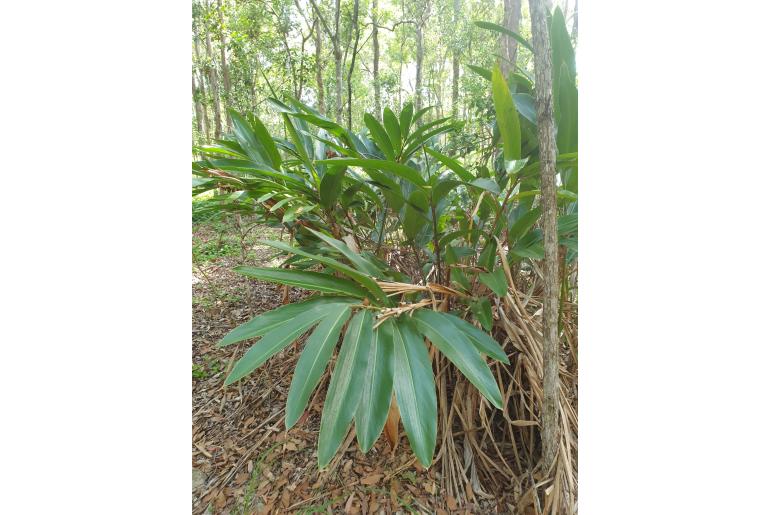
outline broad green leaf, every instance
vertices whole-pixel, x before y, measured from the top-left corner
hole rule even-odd
[[[536,105],[533,96],[527,93],[516,93],[512,95],[517,112],[533,124],[537,125],[537,120]]]
[[[497,250],[495,240],[491,239],[486,242],[486,243],[481,252],[478,259],[478,265],[488,270],[492,270],[494,266],[496,259],[496,252]]]
[[[489,367],[481,357],[478,351],[465,333],[457,330],[455,324],[445,318],[446,314],[422,309],[416,311],[412,317],[416,324],[418,331],[427,337],[468,379],[495,407],[502,408],[502,395]]]
[[[441,200],[452,190],[458,186],[465,183],[452,179],[443,179],[438,181],[436,185],[432,188],[431,193],[432,203],[437,204]]]
[[[324,309],[317,309],[304,312],[293,318],[290,323],[286,323],[279,326],[267,333],[245,353],[243,357],[234,365],[233,369],[225,381],[226,386],[246,376],[275,354],[293,342],[321,319],[326,316],[329,310],[329,305]]]
[[[308,229],[314,234],[329,245],[342,254],[351,262],[354,267],[363,273],[379,278],[382,278],[382,272],[374,265],[355,252],[345,243],[313,229]]]
[[[498,297],[502,297],[506,295],[508,290],[508,284],[503,267],[499,267],[490,273],[485,272],[479,273],[479,280],[493,291]]]
[[[351,311],[349,305],[339,305],[334,309],[330,309],[327,314],[307,340],[294,372],[287,399],[285,423],[287,429],[293,427],[302,414],[313,391],[318,384],[326,368],[340,335],[343,326],[350,316]]]
[[[269,167],[272,167],[272,160],[270,155],[262,143],[258,139],[251,124],[236,112],[232,110],[228,110],[233,124],[234,134],[239,144],[245,153],[254,161]]]
[[[437,401],[432,367],[428,351],[422,339],[416,332],[409,317],[401,316],[394,322],[392,318],[384,323],[389,325],[392,332],[395,358],[394,388],[402,422],[412,449],[422,465],[427,468],[431,465],[436,442],[437,426]]]
[[[498,361],[509,364],[509,360],[505,352],[500,345],[485,332],[464,320],[447,313],[445,318],[449,319],[457,326],[459,330],[463,331],[475,345],[479,351]]]
[[[563,236],[571,234],[577,231],[578,227],[578,214],[566,214],[559,217],[557,223],[557,231],[559,236]]]
[[[523,46],[532,52],[534,52],[532,45],[524,38],[517,33],[511,30],[497,24],[485,21],[474,21],[475,25],[481,28],[491,30],[508,36],[512,38],[518,42]]]
[[[496,195],[500,193],[500,189],[498,184],[494,180],[487,178],[477,178],[467,185],[471,186],[488,191]]]
[[[249,118],[253,130],[259,142],[262,146],[264,150],[264,154],[274,169],[279,170],[281,166],[282,162],[280,154],[271,136],[259,118],[254,115],[250,115]]]
[[[537,207],[524,213],[511,225],[508,233],[509,243],[513,245],[537,222],[540,217],[541,212],[541,208]]]
[[[489,81],[493,80],[492,79],[492,71],[487,69],[482,68],[474,65],[466,64],[466,66],[479,75]]]
[[[327,297],[317,297],[301,302],[286,305],[259,315],[232,330],[223,337],[217,346],[222,347],[248,339],[263,335],[292,319],[298,315],[307,311],[314,310],[321,306],[326,306],[332,304],[348,305],[360,301],[356,299],[329,296]]]
[[[386,107],[383,112],[383,120],[385,128],[391,142],[393,150],[396,155],[400,153],[402,145],[401,132],[398,120],[395,115],[390,109]]]
[[[493,69],[492,78],[492,90],[497,123],[503,144],[504,157],[507,161],[521,159],[521,134],[518,116],[514,103],[507,84],[498,66]]]
[[[329,257],[312,254],[298,247],[293,247],[283,242],[267,240],[260,240],[257,242],[283,251],[305,257],[326,265],[344,274],[353,279],[365,287],[370,293],[370,297],[374,300],[382,302],[386,305],[391,304],[387,297],[372,278],[352,268]]]
[[[472,312],[485,330],[489,331],[493,328],[492,310],[490,302],[488,298],[484,297],[483,298],[477,299],[471,302],[470,307]]]
[[[409,146],[403,151],[401,159],[404,160],[413,154],[432,138],[441,134],[449,132],[455,129],[455,125],[450,124],[436,128],[436,129],[422,133],[418,136],[415,136],[417,132],[412,137]]]
[[[340,196],[346,169],[345,167],[331,167],[331,165],[321,179],[319,190],[321,205],[328,210],[336,203]]]
[[[395,158],[394,150],[388,134],[376,118],[367,113],[364,116],[364,121],[370,132],[372,138],[388,160],[394,160]]]
[[[422,228],[428,223],[427,214],[430,207],[429,200],[426,194],[421,189],[415,189],[409,197],[405,211],[404,217],[402,223],[404,234],[412,241]]]
[[[388,414],[391,402],[393,386],[394,355],[392,333],[389,326],[382,325],[375,330],[367,361],[367,367],[364,372],[363,391],[355,416],[356,434],[360,449],[365,453],[370,450],[383,430]]]
[[[413,104],[409,101],[403,108],[400,114],[399,122],[401,133],[402,140],[406,140],[412,122],[413,110],[414,112]]]
[[[429,147],[424,147],[427,153],[432,156],[454,172],[462,180],[468,182],[473,181],[475,177],[457,161],[434,150]]]
[[[355,283],[327,274],[316,272],[286,269],[268,268],[245,266],[237,266],[234,271],[247,276],[265,281],[299,287],[304,289],[330,293],[340,293],[360,298],[367,297],[367,291]]]
[[[369,351],[372,344],[373,328],[373,316],[371,311],[365,309],[358,312],[351,321],[346,332],[330,382],[322,413],[319,436],[318,453],[319,468],[324,468],[330,462],[346,435],[361,397],[364,378],[362,371],[366,370]]]
[[[471,291],[471,286],[469,282],[465,273],[460,269],[452,268],[450,272],[450,279],[460,285],[465,291]]]
[[[558,101],[559,111],[559,115],[557,135],[557,146],[559,153],[568,153],[577,151],[578,147],[578,91],[571,76],[566,63],[561,64],[558,95],[553,97]]]
[[[552,57],[552,67],[555,79],[559,80],[560,71],[562,63],[567,65],[570,80],[574,83],[576,71],[575,55],[571,40],[561,8],[557,6],[552,15],[549,33],[551,45]]]
[[[417,170],[405,165],[391,161],[375,159],[345,158],[333,158],[335,159],[319,160],[318,163],[335,164],[349,166],[358,166],[365,170],[372,169],[388,171],[418,186],[425,186],[426,182]]]

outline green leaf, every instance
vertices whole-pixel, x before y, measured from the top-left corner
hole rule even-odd
[[[578,227],[578,214],[566,214],[559,217],[557,223],[557,231],[559,236],[563,236],[571,234],[577,231]]]
[[[441,200],[451,191],[458,186],[465,183],[452,179],[440,179],[431,190],[431,196],[433,204],[437,204]]]
[[[321,418],[318,449],[319,468],[324,468],[331,460],[345,437],[361,397],[364,376],[361,372],[367,368],[367,360],[372,342],[373,331],[372,326],[373,316],[369,310],[361,310],[353,317],[346,332],[330,382]]]
[[[429,147],[424,147],[427,153],[432,156],[454,172],[458,177],[464,181],[469,182],[474,180],[474,175],[465,168],[457,161],[434,150]]]
[[[445,318],[451,319],[458,329],[464,332],[475,345],[479,351],[498,361],[509,364],[509,360],[505,352],[499,344],[486,333],[464,320],[447,313]]]
[[[268,268],[245,266],[237,266],[234,271],[247,276],[265,281],[299,287],[304,289],[330,293],[340,293],[360,298],[368,297],[368,292],[355,283],[326,274],[316,272],[285,269]]]
[[[384,303],[385,306],[391,304],[387,297],[372,278],[352,268],[329,257],[316,255],[305,251],[300,248],[291,246],[279,241],[263,240],[257,242],[283,251],[305,257],[326,265],[344,274],[353,279],[365,287],[370,293],[369,297]]]
[[[504,158],[509,161],[516,160],[521,158],[521,133],[518,116],[514,103],[507,84],[500,71],[499,67],[495,66],[492,76],[492,90],[497,123],[503,144]]]
[[[363,374],[363,392],[355,416],[356,434],[360,449],[365,453],[370,450],[383,430],[389,411],[393,388],[394,354],[392,334],[389,326],[380,325],[374,332],[373,340],[367,360],[367,367]]]
[[[502,409],[502,395],[489,367],[479,354],[476,348],[465,333],[457,330],[455,324],[448,320],[446,314],[422,309],[416,311],[412,317],[416,324],[419,331],[429,339],[468,379],[494,406]]]
[[[508,283],[504,271],[502,267],[499,267],[490,273],[483,272],[478,275],[481,282],[490,288],[498,297],[502,297],[506,295],[508,291]]]
[[[375,159],[345,158],[333,158],[335,159],[319,160],[318,163],[335,164],[349,166],[357,166],[367,170],[372,169],[388,171],[418,186],[425,186],[426,182],[417,170],[405,165],[391,161]]]
[[[495,240],[491,239],[486,242],[486,243],[481,252],[478,259],[478,265],[488,270],[493,269],[496,258],[496,245]]]
[[[458,284],[466,291],[471,291],[471,286],[464,272],[460,269],[452,268],[450,272],[450,279]]]
[[[492,79],[492,74],[491,70],[485,69],[478,66],[467,64],[465,65],[479,75],[489,81],[493,80]]]
[[[559,115],[557,135],[557,146],[559,153],[569,153],[577,151],[578,147],[578,91],[571,76],[566,63],[562,63],[560,71],[559,86],[558,95],[553,96],[558,103],[559,111]]]
[[[349,305],[360,300],[341,297],[330,297],[317,297],[301,302],[286,305],[259,315],[233,329],[223,337],[217,346],[224,347],[245,340],[263,335],[305,312],[313,310],[317,311],[318,307],[331,305]]]
[[[492,310],[490,302],[488,298],[484,297],[483,298],[477,299],[471,302],[470,306],[471,310],[486,331],[490,331],[493,327]]]
[[[383,112],[383,120],[385,128],[391,142],[392,148],[397,156],[400,152],[402,143],[401,136],[401,131],[398,120],[395,115],[390,109],[386,107]]]
[[[325,309],[319,309],[307,311],[298,315],[288,322],[277,327],[264,335],[258,342],[254,344],[234,366],[232,371],[225,381],[225,385],[229,385],[247,375],[260,366],[268,359],[294,341],[322,318],[327,316],[329,309],[328,305]]]
[[[338,340],[343,326],[350,316],[350,307],[346,305],[339,305],[335,309],[331,309],[307,340],[305,347],[296,366],[289,391],[286,408],[285,424],[287,429],[293,427],[302,414],[313,391],[318,384],[327,365]]]
[[[394,150],[388,134],[376,118],[367,113],[364,116],[364,121],[373,139],[388,160],[394,160],[395,158]]]
[[[253,131],[258,139],[263,148],[264,154],[274,169],[279,170],[281,166],[282,162],[280,154],[271,136],[259,118],[254,115],[250,115],[249,117]]]
[[[413,105],[410,101],[403,108],[400,114],[399,122],[401,133],[402,140],[406,140],[409,133],[409,131],[412,121],[413,112],[414,110]]]
[[[331,165],[321,179],[319,190],[321,205],[328,210],[336,203],[340,196],[346,169],[345,167],[331,167]]]
[[[527,40],[517,33],[497,24],[485,21],[474,21],[475,25],[481,28],[491,30],[508,36],[512,38],[518,42],[523,46],[529,50],[534,53],[533,47]]]
[[[468,185],[480,189],[488,191],[496,195],[500,193],[500,189],[497,183],[491,179],[487,178],[478,178],[474,180]]]
[[[402,222],[404,234],[412,241],[422,228],[428,223],[427,218],[427,213],[430,207],[427,195],[421,189],[415,189],[409,197]]]
[[[249,158],[257,163],[272,167],[273,162],[270,154],[265,148],[262,142],[259,141],[252,125],[248,122],[235,111],[229,110],[230,117],[233,123],[234,132],[236,139],[243,150],[249,157]],[[273,139],[270,139],[271,144]]]
[[[537,222],[540,217],[541,212],[541,208],[537,207],[526,212],[517,219],[510,227],[508,235],[510,245],[514,244],[529,231],[530,228]]]
[[[437,426],[437,401],[432,366],[426,346],[415,330],[410,319],[402,315],[394,323],[393,319],[387,320],[382,326],[389,325],[392,332],[395,358],[394,388],[402,422],[412,449],[422,465],[427,468],[431,465],[436,442]]]
[[[308,228],[312,233],[342,254],[350,261],[355,268],[364,273],[378,278],[382,278],[382,272],[374,265],[355,252],[345,243],[313,229]]]

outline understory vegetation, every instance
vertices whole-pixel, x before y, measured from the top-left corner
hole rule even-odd
[[[194,267],[226,255],[242,263],[232,270],[250,279],[283,286],[283,303],[233,328],[218,342],[220,347],[247,345],[230,363],[204,362],[192,367],[196,380],[216,376],[227,386],[235,385],[262,367],[271,367],[283,352],[300,342],[282,419],[286,431],[305,423],[317,394],[323,399],[317,442],[317,465],[322,471],[336,466],[354,437],[362,454],[368,452],[382,436],[395,451],[402,430],[421,469],[435,469],[440,495],[458,500],[486,499],[508,489],[519,510],[534,506],[538,513],[573,513],[577,508],[577,303],[578,221],[577,86],[574,46],[560,7],[549,16],[551,87],[558,154],[555,159],[559,345],[558,448],[553,463],[543,460],[544,290],[545,235],[536,78],[523,67],[470,66],[484,86],[490,118],[467,119],[441,113],[436,106],[407,101],[399,106],[363,109],[361,125],[354,128],[284,91],[264,97],[269,116],[231,109],[226,113],[233,130],[193,148],[193,220],[199,224],[229,224],[228,238],[213,237],[193,245]],[[493,22],[477,23],[485,33],[516,39],[520,53],[533,51],[531,42],[520,34]],[[276,262],[276,266],[251,266],[255,244]],[[293,303],[289,291],[309,292]]]

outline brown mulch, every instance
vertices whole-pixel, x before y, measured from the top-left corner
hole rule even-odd
[[[439,490],[435,467],[425,471],[415,460],[403,431],[397,448],[392,453],[384,436],[366,456],[358,448],[352,433],[343,445],[347,450],[336,457],[326,472],[318,472],[316,452],[317,438],[326,385],[324,380],[305,414],[291,430],[285,431],[283,412],[294,366],[302,349],[301,342],[290,346],[239,383],[225,388],[223,382],[232,364],[254,342],[247,342],[220,349],[215,344],[231,329],[258,314],[280,306],[283,294],[282,287],[250,280],[231,271],[242,262],[242,255],[227,255],[193,263],[192,364],[192,456],[193,478],[192,513],[238,514],[289,513],[499,513],[509,511],[501,506],[460,505],[454,498],[446,498]],[[244,263],[254,265],[267,265],[273,255],[270,249],[249,244],[250,254]],[[222,237],[207,225],[195,225],[193,241],[199,243]],[[305,294],[295,289],[290,292],[290,301],[296,301]],[[278,231],[267,229],[271,238],[279,238]]]

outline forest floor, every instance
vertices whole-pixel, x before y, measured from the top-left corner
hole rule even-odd
[[[426,470],[416,463],[404,433],[394,453],[383,437],[367,455],[363,455],[351,435],[342,446],[347,450],[334,460],[326,472],[318,472],[316,453],[317,437],[325,390],[324,382],[297,425],[286,432],[283,416],[286,398],[295,365],[301,351],[301,342],[290,346],[240,382],[225,388],[223,382],[234,361],[241,356],[251,341],[219,349],[216,344],[227,332],[258,314],[275,308],[282,303],[283,287],[249,279],[231,271],[237,265],[271,266],[277,263],[272,249],[256,244],[257,239],[280,239],[280,230],[257,225],[247,236],[242,247],[237,227],[233,223],[207,222],[193,224],[192,318],[192,509],[194,514],[333,513],[357,514],[392,513],[506,513],[506,503],[461,505],[453,498],[446,498],[440,493],[435,469]],[[294,302],[305,294],[292,288],[289,299]]]

